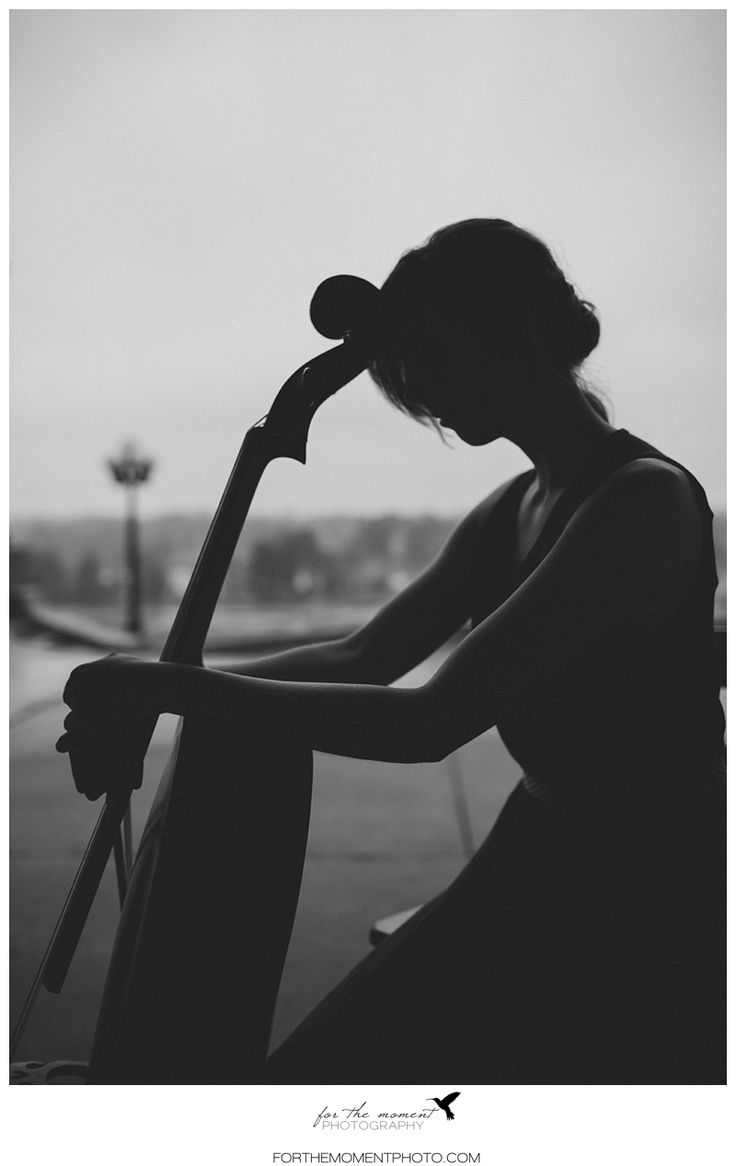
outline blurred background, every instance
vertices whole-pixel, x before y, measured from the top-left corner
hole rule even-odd
[[[307,306],[319,281],[341,271],[380,283],[401,253],[444,223],[473,216],[505,217],[540,234],[602,319],[602,342],[586,366],[587,378],[605,395],[614,420],[686,464],[703,482],[714,510],[721,582],[717,613],[725,619],[725,13],[716,11],[107,11],[17,11],[11,14],[11,669],[13,1009],[27,989],[97,811],[74,795],[64,760],[51,751],[64,713],[58,696],[71,666],[109,649],[160,649],[244,433],[296,367],[329,345],[311,329]],[[312,426],[306,467],[282,460],[268,467],[223,592],[210,643],[212,663],[353,628],[424,567],[463,512],[527,462],[508,442],[473,450],[438,437],[389,408],[364,374],[324,405]],[[422,901],[445,885],[481,840],[517,773],[491,732],[439,767],[390,767],[320,758],[304,890],[277,1020],[278,1040],[365,950],[374,918]],[[114,927],[114,885],[105,883],[63,997],[41,999],[18,1057],[86,1055]],[[151,774],[134,810],[139,828],[173,729],[164,722],[149,756]],[[115,466],[133,466],[127,487]],[[427,677],[437,659],[406,683]]]

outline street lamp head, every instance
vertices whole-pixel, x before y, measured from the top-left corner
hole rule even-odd
[[[120,456],[116,459],[108,459],[107,464],[109,469],[117,483],[128,486],[136,486],[147,481],[154,465],[152,460],[138,455],[133,442],[126,442],[123,447]]]

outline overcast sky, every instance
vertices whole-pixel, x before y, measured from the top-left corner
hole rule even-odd
[[[277,389],[296,366],[329,345],[309,325],[308,306],[314,288],[327,275],[349,271],[380,283],[401,253],[447,222],[473,216],[506,217],[541,234],[602,318],[602,342],[587,370],[613,404],[615,422],[647,438],[692,468],[718,505],[725,496],[725,110],[725,13],[717,11],[352,11],[15,11],[11,16],[11,509],[16,516],[119,513],[123,500],[104,472],[103,459],[133,437],[158,461],[143,504],[146,512],[214,509],[245,430],[265,412]],[[390,409],[364,374],[324,406],[313,423],[306,468],[282,461],[269,466],[256,502],[260,513],[463,511],[526,461],[505,441],[480,450],[442,447],[436,436]]]

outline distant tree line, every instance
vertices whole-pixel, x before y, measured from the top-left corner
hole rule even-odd
[[[293,602],[309,598],[379,598],[398,591],[434,558],[453,525],[451,521],[434,517],[410,518],[387,516],[374,519],[356,520],[349,536],[336,547],[326,547],[316,531],[305,527],[275,533],[255,541],[241,572],[244,594],[261,602]]]
[[[104,564],[94,551],[84,551],[71,564],[67,564],[56,551],[19,546],[11,543],[10,558],[10,588],[31,587],[49,603],[91,606],[115,603],[121,598],[123,582],[120,572]],[[143,561],[143,588],[144,600],[150,603],[162,603],[170,597],[165,566],[156,555],[148,554]]]
[[[454,520],[435,516],[385,516],[373,518],[326,517],[299,524],[286,520],[255,518],[238,548],[223,591],[224,602],[297,603],[312,600],[381,600],[400,590],[436,556],[454,526]],[[121,525],[110,519],[20,523],[11,533],[10,587],[30,586],[49,603],[90,606],[122,603],[123,582]],[[191,572],[207,523],[198,516],[175,515],[150,520],[142,525],[143,592],[145,605],[177,603]],[[725,595],[725,513],[715,512],[714,532],[722,599]]]
[[[379,598],[395,593],[430,562],[446,539],[454,521],[434,516],[407,517],[390,515],[376,518],[319,519],[301,524],[263,520],[238,549],[223,592],[225,602],[294,603],[317,599]],[[98,520],[92,529],[65,524],[65,539],[53,523],[26,526],[11,544],[10,568],[11,586],[31,586],[50,603],[90,606],[114,604],[122,600],[123,574],[119,541],[111,538],[109,529]],[[196,554],[191,535],[193,528],[180,519],[160,520],[143,540],[143,601],[150,605],[177,601]]]

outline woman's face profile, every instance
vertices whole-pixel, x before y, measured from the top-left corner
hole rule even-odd
[[[407,400],[426,408],[442,427],[454,431],[463,442],[472,446],[486,445],[504,434],[504,419],[507,415],[513,394],[509,373],[461,329],[442,324],[418,337],[405,348],[401,366]]]

